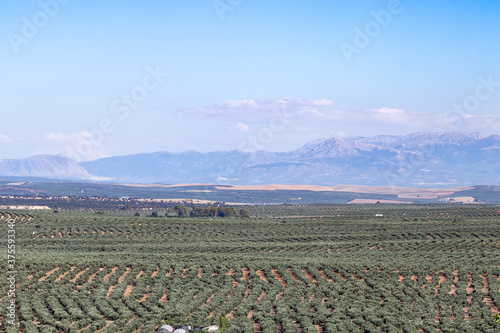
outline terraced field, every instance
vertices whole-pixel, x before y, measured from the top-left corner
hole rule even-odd
[[[152,332],[165,320],[171,323],[215,323],[223,315],[231,319],[226,332],[496,332],[500,327],[493,319],[500,305],[500,239],[498,206],[406,206],[374,205],[358,206],[314,205],[301,206],[248,207],[250,219],[137,217],[126,212],[84,213],[76,212],[0,212],[1,235],[7,235],[7,220],[16,219],[16,296],[15,326],[10,325],[7,313],[9,284],[4,276],[0,281],[1,331],[11,332]],[[8,272],[7,261],[1,263],[2,272]],[[7,247],[7,236],[2,241]]]

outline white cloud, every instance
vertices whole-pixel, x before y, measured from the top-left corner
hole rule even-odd
[[[53,133],[45,134],[42,139],[49,141],[66,142],[70,143],[75,141],[80,142],[78,141],[86,140],[91,137],[91,134],[87,131],[80,131],[82,132],[77,132],[69,134],[59,133]]]
[[[462,118],[455,119],[453,126],[457,128],[456,131],[469,131],[473,132],[478,131],[482,133],[495,133],[500,130],[500,115],[466,115]]]
[[[313,105],[318,106],[334,106],[334,102],[330,100],[326,99],[322,99],[318,100],[313,100]]]
[[[236,129],[243,132],[247,132],[251,129],[250,128],[247,124],[242,123],[238,123],[235,128]]]
[[[458,115],[443,113],[439,114],[424,112],[410,111],[389,106],[359,110],[337,110],[333,101],[328,99],[310,99],[285,97],[278,100],[231,100],[212,106],[205,106],[180,110],[179,114],[187,116],[214,118],[226,120],[239,124],[229,129],[245,132],[251,128],[257,130],[268,125],[274,114],[281,113],[286,114],[286,118],[296,133],[312,133],[327,130],[327,126],[336,133],[343,133],[339,136],[365,136],[383,134],[404,134],[416,132],[432,132],[439,129],[447,131],[468,132],[480,132],[486,135],[497,133],[500,129],[500,115]]]
[[[0,143],[10,143],[16,141],[18,141],[22,140],[21,138],[17,137],[11,137],[7,135],[1,134],[0,135]]]
[[[376,112],[374,113],[378,115],[389,116],[399,116],[404,114],[405,112],[404,110],[391,108],[382,108],[378,109],[371,109],[371,111]]]
[[[81,131],[67,134],[65,133],[48,133],[43,136],[40,147],[37,152],[47,154],[61,154],[72,158],[78,162],[97,159],[109,156],[108,148],[103,141],[104,137],[94,136],[88,131]]]
[[[373,112],[373,116],[377,119],[381,119],[381,120],[393,123],[404,123],[408,121],[408,117],[406,115],[405,111],[401,109],[389,108],[380,108],[378,109],[370,109],[372,110],[369,110]]]
[[[258,104],[253,100],[243,100],[237,101],[239,100],[234,101],[230,100],[220,104],[218,105],[222,107],[233,108],[245,108],[243,107],[250,108],[257,108],[258,106]]]
[[[333,101],[326,99],[321,99],[317,100],[311,99],[285,97],[279,100],[229,100],[215,105],[181,109],[178,113],[182,115],[200,117],[212,117],[245,119],[246,122],[251,121],[256,122],[268,120],[275,112],[286,112],[291,115],[300,114],[305,112],[314,113],[320,113],[319,109],[330,108],[334,105]]]

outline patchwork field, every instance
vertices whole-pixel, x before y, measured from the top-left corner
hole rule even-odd
[[[7,249],[7,220],[15,218],[16,252],[16,294],[15,327],[9,324],[7,307],[10,301],[7,260],[1,261],[0,296],[1,332],[153,332],[165,320],[171,324],[215,323],[222,315],[231,318],[226,332],[497,332],[500,326],[493,319],[500,307],[500,234],[498,230],[500,207],[481,205],[321,205],[246,207],[251,218],[174,218],[133,216],[133,212],[58,212],[0,211],[2,242]]]
[[[351,185],[322,186],[314,185],[287,185],[275,184],[273,185],[257,185],[253,186],[227,185],[223,187],[217,187],[218,189],[235,190],[244,190],[249,191],[262,190],[273,191],[277,190],[296,191],[337,192],[368,193],[372,194],[395,195],[400,198],[416,198],[435,199],[441,196],[447,196],[460,191],[466,191],[472,189],[472,187],[461,187],[444,189],[426,188],[413,188],[389,186],[373,186]]]

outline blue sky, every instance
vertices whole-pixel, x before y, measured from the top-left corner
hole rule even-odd
[[[500,1],[377,1],[264,1],[256,0],[140,1],[82,1],[72,0],[0,1],[0,85],[1,97],[0,158],[17,158],[43,153],[68,155],[78,161],[140,152],[197,150],[202,152],[231,149],[285,151],[295,149],[312,140],[335,136],[362,136],[440,131],[480,132],[485,136],[500,132]]]

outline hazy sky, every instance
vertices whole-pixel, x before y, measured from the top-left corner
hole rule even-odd
[[[141,152],[197,150],[202,152],[231,149],[285,151],[295,149],[312,140],[335,136],[363,136],[438,131],[481,132],[484,136],[500,132],[500,1],[427,1],[423,0],[377,1],[319,0],[315,1],[247,0],[80,1],[74,0],[0,1],[0,107],[1,113],[0,158],[19,158],[41,153],[61,153],[79,160]]]

